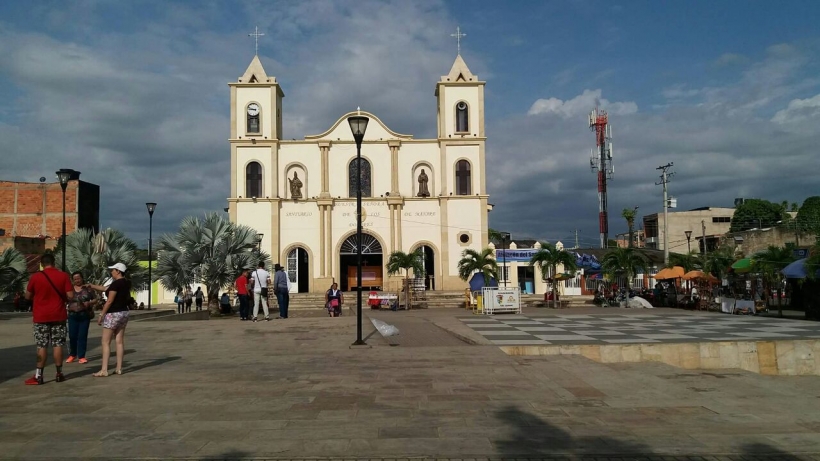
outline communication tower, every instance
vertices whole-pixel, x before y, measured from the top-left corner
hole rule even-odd
[[[608,240],[607,188],[607,180],[612,179],[614,175],[612,137],[612,129],[608,122],[607,112],[596,107],[589,115],[589,129],[595,132],[597,147],[591,151],[590,165],[592,172],[597,169],[598,185],[600,242],[601,248],[607,248]]]

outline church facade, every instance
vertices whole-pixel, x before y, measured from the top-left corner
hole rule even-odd
[[[391,251],[422,252],[425,268],[424,284],[431,290],[460,290],[468,285],[458,277],[457,263],[465,249],[481,250],[487,246],[489,208],[485,174],[484,83],[473,74],[459,55],[449,73],[436,82],[437,114],[437,139],[419,139],[390,130],[376,115],[360,110],[342,115],[327,131],[298,140],[285,140],[282,134],[283,93],[275,77],[267,75],[257,55],[241,78],[230,84],[230,152],[231,158],[229,214],[233,222],[250,226],[263,235],[261,247],[286,269],[293,284],[292,292],[324,292],[336,281],[344,291],[356,288],[356,181],[361,181],[363,201],[363,288],[398,291],[404,274],[388,276],[385,266]],[[358,114],[370,118],[361,148],[362,163],[357,165],[355,143],[347,118]]]

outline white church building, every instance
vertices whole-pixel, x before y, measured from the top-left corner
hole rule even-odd
[[[422,250],[425,261],[425,285],[432,290],[461,290],[468,285],[458,277],[457,264],[464,249],[480,250],[488,245],[488,199],[485,172],[484,82],[471,72],[459,54],[449,73],[435,84],[437,139],[419,139],[390,130],[376,115],[361,110],[344,114],[323,133],[307,136],[302,140],[286,140],[282,132],[283,92],[274,76],[267,75],[257,55],[239,80],[230,84],[230,145],[231,163],[229,209],[231,221],[253,227],[263,235],[262,248],[287,269],[295,292],[324,292],[336,281],[344,291],[356,286],[356,177],[359,172],[363,193],[363,288],[368,289],[398,290],[403,274],[388,278],[385,267],[390,252]],[[362,165],[357,169],[355,143],[347,118],[356,115],[367,116],[369,121],[361,149]]]

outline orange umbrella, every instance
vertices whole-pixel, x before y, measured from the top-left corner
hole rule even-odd
[[[717,278],[711,274],[708,274],[701,271],[694,270],[687,273],[682,277],[685,280],[704,280],[709,282],[713,284],[720,282]]]
[[[695,270],[687,272],[682,278],[685,280],[702,279],[708,279],[707,274],[706,274],[702,271],[696,270]]]
[[[684,269],[680,266],[675,266],[671,268],[666,268],[660,271],[655,275],[655,279],[659,280],[679,278],[684,277],[685,273]]]

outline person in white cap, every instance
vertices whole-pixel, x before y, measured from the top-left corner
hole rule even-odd
[[[110,356],[110,344],[113,337],[116,343],[116,365],[115,374],[122,374],[122,370],[124,355],[124,335],[129,316],[129,310],[128,306],[131,296],[131,281],[126,277],[127,267],[122,263],[117,263],[109,267],[111,271],[112,283],[106,287],[93,285],[89,285],[89,287],[106,293],[107,300],[101,312],[100,317],[97,323],[104,328],[102,338],[102,363],[101,370],[92,376],[99,377],[108,377],[108,367]]]

